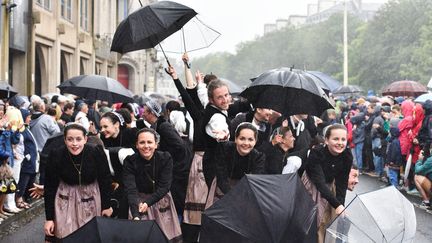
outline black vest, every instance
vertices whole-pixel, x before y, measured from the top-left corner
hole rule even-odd
[[[210,120],[213,115],[218,113],[222,114],[225,118],[225,120],[228,125],[229,130],[231,131],[231,123],[229,118],[221,111],[213,106],[209,104],[208,104],[205,109],[203,117],[201,121],[201,129],[200,129],[204,138],[204,144],[206,152],[209,148],[212,149],[216,148],[216,147],[218,143],[213,137],[209,136],[206,132],[206,127]],[[232,135],[231,133],[230,136]]]

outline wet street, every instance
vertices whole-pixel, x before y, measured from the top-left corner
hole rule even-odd
[[[5,236],[0,241],[6,243],[15,242],[19,243],[23,242],[30,243],[38,243],[43,242],[44,237],[43,232],[44,215],[42,210],[41,214],[28,223],[21,225],[14,225],[15,232]],[[432,213],[429,213],[422,209],[415,208],[417,223],[417,230],[415,243],[429,243],[432,239]],[[360,177],[360,184],[355,188],[355,193],[364,193],[384,187],[384,183],[378,181],[374,178],[364,175]],[[414,203],[420,203],[421,201],[420,197],[407,195],[407,198]],[[346,199],[347,204],[356,194],[349,192]]]

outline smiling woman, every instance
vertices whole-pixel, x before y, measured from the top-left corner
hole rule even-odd
[[[325,145],[316,147],[311,150],[306,163],[306,172],[302,178],[306,188],[312,195],[312,197],[318,206],[318,213],[317,217],[318,223],[318,242],[323,242],[326,225],[337,215],[341,214],[345,209],[344,205],[346,192],[348,188],[348,181],[353,159],[351,152],[347,147],[347,130],[345,126],[340,124],[335,124],[328,127],[325,132]]]
[[[231,142],[219,143],[215,160],[217,164],[216,179],[217,183],[213,183],[210,189],[208,201],[206,207],[208,207],[225,194],[246,174],[263,174],[264,172],[265,155],[254,148],[257,140],[257,128],[252,123],[244,122],[237,127],[235,134],[235,142]]]
[[[46,220],[44,228],[47,236],[47,241],[54,240],[52,237],[59,239],[64,238],[86,223],[95,216],[109,216],[113,213],[109,203],[111,187],[111,182],[107,159],[104,152],[98,147],[94,147],[86,144],[87,140],[86,132],[85,128],[76,123],[71,123],[65,127],[64,134],[64,141],[66,146],[61,146],[57,149],[53,150],[50,154],[46,169],[45,194],[45,204]],[[79,208],[74,205],[81,205]]]

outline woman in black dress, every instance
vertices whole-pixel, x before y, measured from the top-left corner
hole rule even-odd
[[[217,189],[213,184],[210,189],[208,202],[206,208],[210,205],[224,194],[228,193],[231,188],[246,174],[265,174],[265,155],[261,152],[257,151],[254,147],[257,141],[258,132],[256,127],[252,123],[244,122],[239,124],[235,132],[235,142],[229,141],[218,145],[215,161],[217,161],[217,169],[216,173]],[[215,199],[211,200],[212,195]]]
[[[346,191],[348,187],[348,180],[353,160],[352,152],[347,147],[347,130],[345,126],[340,124],[335,124],[325,128],[325,145],[318,146],[311,149],[306,164],[306,175],[302,178],[305,185],[308,190],[312,195],[313,200],[318,204],[318,215],[317,217],[319,230],[318,233],[318,241],[323,243],[323,239],[326,225],[335,217],[343,212],[345,208],[344,206]]]
[[[64,130],[64,140],[65,144],[54,150],[50,154],[46,169],[45,192],[45,206],[46,220],[44,228],[47,236],[61,239],[70,234],[96,216],[111,216],[112,210],[109,203],[111,188],[111,180],[107,160],[105,154],[101,148],[86,144],[87,137],[85,128],[78,124],[73,123],[66,126]]]
[[[136,145],[137,153],[127,157],[124,161],[124,165],[123,180],[129,203],[131,215],[134,220],[148,219],[156,221],[161,229],[170,241],[176,241],[181,240],[181,233],[179,221],[170,191],[172,179],[173,161],[168,152],[156,151],[159,140],[159,135],[153,129],[147,128],[143,128],[137,134]]]
[[[113,177],[113,189],[114,187],[113,198],[114,206],[114,211],[113,216],[120,218],[127,219],[128,215],[128,205],[122,182],[122,175],[123,167],[122,163],[119,159],[118,153],[121,148],[135,148],[135,137],[137,130],[136,128],[128,128],[126,125],[125,119],[120,113],[114,112],[107,112],[102,117],[100,121],[101,133],[100,137],[105,147],[109,152],[109,161],[111,173]]]

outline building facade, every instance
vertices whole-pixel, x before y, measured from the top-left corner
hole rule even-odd
[[[1,25],[0,70],[0,79],[8,81],[21,95],[56,93],[60,91],[55,87],[65,80],[78,75],[89,74],[96,74],[110,77],[118,80],[135,94],[143,93],[149,83],[155,82],[156,73],[159,66],[155,50],[144,50],[122,55],[110,51],[111,42],[118,24],[132,12],[140,7],[138,1],[124,0],[4,0],[8,3],[1,6],[2,10],[0,16]],[[147,4],[151,1],[141,0],[142,4]]]

